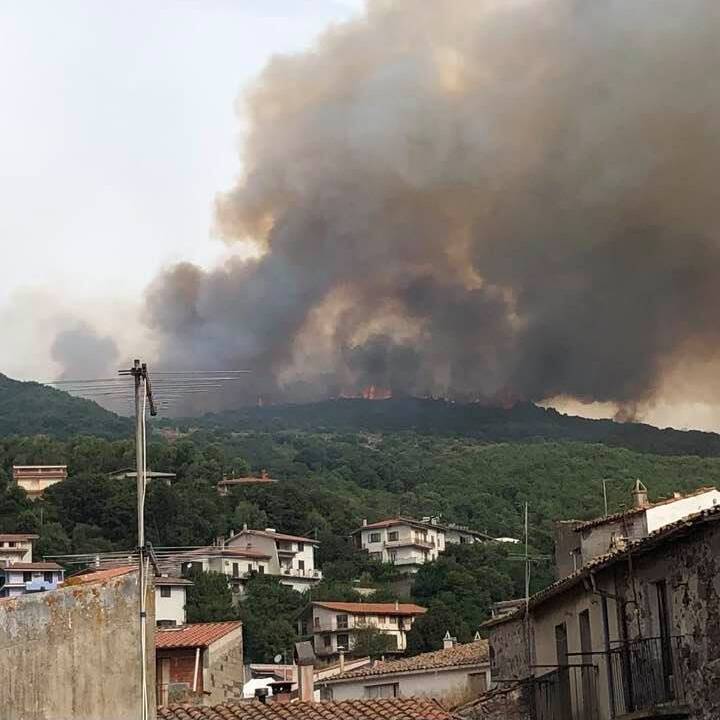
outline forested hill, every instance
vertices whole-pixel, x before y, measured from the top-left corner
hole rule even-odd
[[[663,455],[720,456],[720,434],[706,432],[660,429],[642,423],[620,423],[609,420],[594,420],[566,415],[528,403],[519,404],[510,409],[415,398],[374,401],[355,399],[339,399],[306,404],[252,407],[173,422],[168,424],[207,429],[243,431],[252,430],[272,431],[293,429],[317,432],[389,432],[410,431],[426,435],[461,436],[487,442],[504,442],[540,440],[571,440],[603,444]]]
[[[45,434],[60,438],[81,434],[89,434],[104,437],[115,437],[126,436],[130,429],[130,421],[102,408],[94,402],[73,397],[66,393],[34,382],[18,382],[0,373],[0,436]]]

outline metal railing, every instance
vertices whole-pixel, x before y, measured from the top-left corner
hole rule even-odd
[[[597,684],[598,682],[598,668],[593,664],[561,665],[552,670],[534,678],[535,716],[537,720],[599,720]]]
[[[685,696],[685,685],[683,673],[682,654],[684,643],[682,637],[653,637],[622,642],[610,650],[609,663],[614,691],[614,709],[615,715],[650,709],[659,706],[677,704],[683,704]]]

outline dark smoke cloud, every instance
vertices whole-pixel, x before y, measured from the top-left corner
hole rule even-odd
[[[716,353],[719,345],[720,251],[716,226],[720,195],[720,90],[713,74],[720,61],[717,33],[720,5],[716,0],[455,0],[451,3],[418,0],[370,1],[366,17],[330,30],[310,52],[272,59],[247,96],[250,130],[243,156],[244,175],[235,188],[218,200],[218,226],[228,240],[254,240],[265,254],[248,262],[234,260],[209,272],[187,264],[164,271],[148,292],[148,309],[167,364],[253,368],[253,391],[300,397],[336,394],[371,382],[409,393],[480,397],[514,396],[537,400],[559,395],[619,403],[627,409],[654,396],[664,375],[684,356]]]
[[[84,322],[78,322],[74,327],[61,331],[56,335],[51,348],[51,358],[62,365],[62,369],[58,379],[89,379],[109,376],[114,376],[117,370],[118,354],[118,349],[112,338],[100,336],[91,326]]]

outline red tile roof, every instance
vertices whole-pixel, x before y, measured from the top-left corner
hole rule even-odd
[[[322,607],[330,610],[355,614],[392,615],[405,615],[409,616],[416,615],[421,615],[427,612],[426,608],[410,603],[365,603],[313,601],[311,605]]]
[[[65,583],[67,585],[75,585],[93,582],[103,582],[108,580],[137,570],[136,566],[125,565],[101,570],[83,571],[68,578]]]
[[[300,536],[296,536],[282,533],[259,530],[253,530],[250,529],[246,530],[242,530],[235,534],[231,540],[242,535],[247,534],[254,535],[282,540],[306,543],[315,544],[320,544],[317,540],[310,538]]]
[[[206,647],[234,631],[242,627],[242,623],[238,621],[229,621],[227,622],[197,623],[185,625],[178,629],[164,629],[156,631],[155,640],[156,648]]]
[[[389,698],[370,700],[277,703],[271,701],[266,704],[256,701],[205,707],[182,705],[172,705],[158,708],[157,716],[158,720],[450,720],[451,716],[438,702],[432,699],[416,697],[407,698]]]
[[[451,648],[420,654],[412,657],[408,657],[377,663],[331,677],[321,682],[330,683],[355,678],[431,670],[461,666],[470,666],[487,664],[489,657],[489,642],[485,639],[480,639],[469,643],[457,644]]]
[[[52,571],[50,570],[60,571],[64,568],[58,564],[53,562],[39,562],[25,563],[19,562],[17,563],[13,563],[1,569],[8,570],[39,571]]]
[[[15,534],[7,533],[5,534],[0,534],[0,542],[7,541],[21,541],[38,539],[40,537],[36,534]]]

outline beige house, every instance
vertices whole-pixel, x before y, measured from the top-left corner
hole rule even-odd
[[[422,564],[436,560],[448,543],[470,544],[491,539],[487,535],[456,525],[440,523],[439,518],[424,518],[420,520],[404,517],[395,517],[368,524],[365,520],[362,526],[353,532],[354,542],[358,549],[366,550],[371,557],[385,563],[391,563],[404,572],[415,573]]]
[[[14,597],[25,594],[44,591],[55,590],[62,586],[64,579],[64,570],[59,564],[52,562],[17,562],[0,568],[0,598]]]
[[[446,637],[444,649],[409,657],[376,663],[357,669],[350,670],[317,683],[321,690],[321,696],[325,699],[339,700],[387,697],[431,697],[445,701],[445,706],[456,704],[466,698],[476,696],[488,689],[490,680],[488,641],[483,639],[464,644],[457,644],[452,638]]]
[[[720,491],[713,487],[705,487],[684,495],[676,492],[672,497],[653,502],[649,501],[647,488],[638,479],[632,492],[632,507],[625,511],[587,521],[562,521],[556,524],[556,568],[558,577],[569,575],[594,559],[622,546],[627,542],[639,540],[664,527],[692,514],[720,505]]]
[[[35,534],[14,534],[6,533],[0,535],[0,567],[9,565],[18,562],[28,563],[32,561],[32,541],[38,539],[39,536]]]
[[[13,468],[13,481],[24,490],[30,499],[35,499],[41,496],[47,488],[57,483],[67,479],[67,465],[30,466],[26,465],[15,465]]]
[[[720,507],[714,507],[664,526],[640,540],[626,542],[624,546],[584,564],[582,568],[529,599],[528,607],[488,621],[492,678],[498,688],[518,687],[518,696],[539,720],[598,720],[663,717],[711,720],[720,717],[720,632],[718,628],[720,600]],[[520,713],[512,717],[525,718],[533,715]]]
[[[319,543],[314,539],[277,532],[273,527],[262,530],[255,530],[244,527],[240,532],[232,534],[225,544],[226,549],[233,551],[258,553],[268,558],[263,572],[279,577],[281,583],[289,586],[302,593],[322,580],[322,574],[315,564],[315,550]]]
[[[417,605],[408,603],[364,603],[315,601],[310,603],[301,614],[298,625],[299,634],[305,637],[312,636],[315,654],[319,657],[325,658],[337,656],[342,651],[353,652],[356,645],[358,633],[369,628],[375,629],[388,636],[390,644],[390,652],[404,652],[407,646],[407,634],[416,618],[425,613],[426,609]]]

